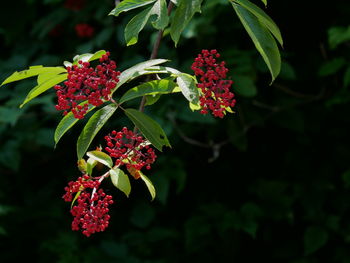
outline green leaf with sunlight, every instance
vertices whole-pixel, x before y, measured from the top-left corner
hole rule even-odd
[[[157,0],[124,0],[117,5],[115,9],[114,9],[108,14],[111,15],[118,16],[120,13],[125,12],[141,7],[152,3],[156,1]]]
[[[78,160],[79,160],[83,157],[89,146],[92,141],[98,132],[117,109],[117,105],[113,104],[109,104],[104,107],[96,112],[91,117],[83,129],[78,139],[77,144],[77,152]]]
[[[243,7],[257,18],[260,22],[262,24],[266,27],[277,40],[283,47],[283,40],[280,31],[278,27],[275,23],[264,11],[254,4],[247,0],[231,0],[231,1],[236,3]]]
[[[4,80],[0,86],[0,87],[6,84],[17,81],[35,76],[46,73],[51,73],[55,75],[66,72],[66,69],[62,67],[44,67],[40,65],[38,66],[31,66],[29,69],[18,72],[17,71]]]
[[[152,199],[151,200],[153,201],[156,195],[156,191],[154,186],[151,180],[140,171],[139,172],[141,178],[145,183],[148,189],[150,194],[151,194]]]
[[[158,18],[154,21],[152,21],[152,24],[155,29],[162,30],[167,26],[169,22],[169,18],[167,8],[166,1],[164,0],[159,0],[154,4],[153,9],[153,15],[154,13],[157,17]]]
[[[148,21],[148,20],[153,13],[153,7],[149,7],[141,12],[137,15],[132,18],[126,26],[125,29],[125,34],[124,34],[127,45],[128,46],[136,44],[138,40],[138,36],[139,34],[145,26]]]
[[[27,96],[23,102],[20,106],[21,109],[26,103],[27,103],[39,95],[43,93],[49,89],[67,79],[67,75],[69,74],[58,74],[60,75],[56,75],[51,78],[49,78],[45,81],[39,84],[30,91]]]
[[[86,164],[86,170],[88,171],[86,171],[88,175],[92,176],[92,172],[94,167],[96,166],[98,162],[94,159],[92,158],[88,158],[87,163],[86,161],[87,166]]]
[[[126,108],[125,113],[127,116],[141,132],[148,141],[152,143],[152,145],[160,151],[162,151],[162,146],[167,146],[171,147],[171,146],[165,133],[158,123],[156,122],[151,118],[145,114],[137,110],[133,109],[127,109]]]
[[[127,69],[120,73],[119,80],[115,89],[113,89],[112,94],[121,86],[127,82],[132,80],[144,74],[152,74],[155,72],[148,73],[144,70],[160,64],[167,62],[169,60],[163,59],[152,59],[154,60],[150,60],[139,63]]]
[[[178,0],[178,5],[175,11],[175,13],[171,23],[170,35],[176,46],[179,40],[181,34],[192,18],[195,13],[197,12],[201,13],[201,8],[202,0],[194,0],[190,1],[186,0]]]
[[[231,2],[234,9],[239,18],[247,32],[251,38],[256,48],[263,58],[265,62],[268,67],[272,77],[272,83],[279,73],[281,68],[281,59],[278,47],[275,40],[267,28],[262,24],[258,18],[244,7],[234,2]]]
[[[155,80],[147,82],[144,83],[129,90],[123,95],[119,101],[119,103],[123,103],[127,101],[131,100],[135,98],[140,97],[147,95],[164,94],[171,93],[175,89],[176,85],[172,79],[162,79],[160,80]]]
[[[94,53],[95,54],[89,53],[82,54],[80,55],[76,55],[73,59],[73,65],[77,65],[79,61],[86,62],[90,62],[99,59],[104,55],[106,54],[106,52],[105,50],[101,50]]]
[[[163,29],[167,26],[169,22],[169,18],[167,13],[167,9],[165,0],[157,0],[153,6],[149,7],[142,11],[131,19],[128,23],[125,28],[125,33],[124,33],[127,46],[129,46],[137,43],[139,34],[147,23],[151,16],[156,15],[156,19],[152,23],[153,27],[157,29]]]
[[[94,151],[87,152],[87,156],[96,161],[105,165],[110,168],[114,167],[113,166],[113,162],[110,156],[107,154],[101,151],[96,151],[98,150]]]
[[[196,85],[196,79],[191,75],[184,73],[182,73],[178,75],[177,80],[177,84],[178,84],[181,91],[185,98],[190,102],[194,104],[197,104],[199,101],[199,93],[198,89]]]
[[[72,112],[70,112],[65,116],[63,117],[57,126],[55,131],[54,135],[55,147],[59,141],[64,134],[77,122],[80,120],[76,118],[75,118]],[[87,113],[94,109],[96,107],[90,104],[89,104],[88,108]],[[78,105],[83,105],[87,103],[86,101]]]
[[[265,7],[267,7],[267,0],[260,0],[264,3]]]
[[[128,198],[131,191],[131,187],[130,182],[128,177],[122,170],[118,168],[114,168],[109,171],[111,179],[112,182],[114,186],[120,190],[121,190]]]

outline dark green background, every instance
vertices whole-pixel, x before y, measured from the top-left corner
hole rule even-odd
[[[62,116],[54,110],[55,92],[47,93],[20,110],[16,108],[36,81],[30,80],[0,87],[0,262],[120,262],[130,263],[145,262],[225,262],[350,263],[350,150],[349,146],[350,82],[349,31],[350,2],[332,1],[325,4],[315,1],[287,1],[269,0],[267,12],[280,27],[284,40],[282,72],[273,85],[269,87],[270,77],[266,67],[234,13],[232,7],[223,0],[206,0],[201,17],[197,15],[184,33],[176,50],[168,35],[163,40],[159,56],[171,59],[170,65],[189,73],[192,60],[204,48],[216,48],[227,62],[237,96],[236,113],[220,120],[191,113],[181,95],[163,96],[157,104],[147,110],[164,128],[174,148],[159,153],[158,161],[147,174],[156,186],[159,195],[153,203],[142,182],[133,180],[131,197],[127,199],[108,182],[103,186],[116,200],[112,209],[110,226],[106,231],[87,238],[80,233],[70,231],[71,218],[68,204],[61,199],[64,186],[79,175],[76,165],[75,143],[83,124],[77,125],[53,150],[53,134],[55,126]],[[61,65],[64,60],[70,60],[76,54],[104,49],[109,50],[121,70],[148,58],[155,35],[151,27],[141,32],[139,44],[126,48],[123,38],[123,28],[135,12],[117,18],[106,16],[113,7],[113,1],[88,1],[82,10],[74,11],[64,8],[63,0],[24,0],[2,2],[0,21],[0,81],[13,72],[34,65],[42,64],[48,66]],[[94,146],[103,143],[103,134],[131,123],[119,111],[95,139]],[[77,23],[88,23],[95,28],[94,38],[81,39],[76,34],[74,28]],[[59,35],[49,33],[58,25]],[[195,140],[198,145],[188,143],[189,139]],[[263,8],[262,2],[254,1]],[[329,31],[332,37],[329,44]]]

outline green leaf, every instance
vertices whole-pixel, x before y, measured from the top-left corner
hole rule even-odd
[[[70,112],[65,116],[63,117],[57,126],[54,135],[55,147],[59,141],[62,137],[75,123],[79,121],[79,119],[75,118],[72,112]],[[89,104],[87,112],[89,112],[95,108],[96,107],[90,104]],[[78,105],[83,105],[88,102],[85,101]]]
[[[278,41],[283,47],[283,40],[279,29],[275,23],[264,11],[254,4],[247,0],[230,0],[242,6],[257,18],[271,33]],[[265,5],[267,4],[266,2]]]
[[[194,104],[198,104],[199,100],[199,94],[198,89],[196,85],[196,79],[191,75],[184,73],[182,73],[178,75],[177,80],[177,84],[178,84],[181,91],[185,98],[190,102]]]
[[[194,0],[190,1],[186,0],[178,0],[178,5],[171,23],[170,35],[176,46],[179,40],[181,34],[196,12],[201,12],[201,8],[202,0]]]
[[[67,79],[67,75],[69,74],[60,74],[48,79],[44,82],[41,83],[32,89],[28,94],[24,101],[20,106],[21,109],[26,103],[27,103],[36,97],[54,86]]]
[[[110,156],[107,154],[101,151],[89,151],[91,152],[87,152],[87,156],[94,160],[107,166],[107,167],[112,168],[113,166],[113,162]]]
[[[73,59],[73,65],[77,65],[80,60],[83,62],[88,62],[99,59],[100,58],[107,53],[106,52],[105,50],[101,50],[94,53],[95,54],[89,53],[82,54],[80,55],[76,55]]]
[[[38,75],[37,80],[37,84],[39,85],[58,75],[56,72],[46,72],[48,73],[43,73]]]
[[[331,49],[333,49],[337,48],[337,46],[345,42],[346,42],[350,41],[350,26],[346,27],[333,27],[328,30],[328,42]]]
[[[241,95],[245,97],[253,97],[257,95],[257,89],[252,78],[245,76],[241,75],[237,75],[235,76],[234,91]]]
[[[281,60],[279,51],[275,40],[271,34],[259,20],[252,13],[248,11],[243,7],[233,2],[231,2],[234,9],[244,27],[253,41],[256,48],[263,58],[269,69],[272,76],[272,83],[279,73],[281,68]]]
[[[307,228],[304,237],[304,249],[305,255],[309,255],[313,253],[325,245],[328,239],[328,232],[322,228],[317,226],[314,226]]]
[[[88,158],[87,162],[86,171],[88,175],[92,176],[92,172],[93,168],[97,165],[98,162],[94,159],[92,158]]]
[[[265,7],[267,7],[267,0],[260,0],[264,3]]]
[[[154,186],[150,179],[146,176],[140,171],[139,172],[141,178],[145,183],[150,193],[152,198],[151,200],[153,201],[156,195],[156,191]]]
[[[62,67],[44,67],[40,65],[41,66],[32,66],[27,70],[22,71],[18,72],[17,71],[4,80],[0,87],[8,83],[14,82],[20,80],[39,75],[39,74],[48,73],[54,73],[58,74],[66,72],[66,69]]]
[[[104,51],[106,50],[100,50],[96,52],[95,52],[92,57],[91,56],[88,60],[89,62],[92,61],[99,59],[108,52]]]
[[[318,74],[320,76],[327,76],[332,75],[336,73],[346,64],[346,60],[342,57],[340,58],[335,58],[330,61],[327,62],[320,67]]]
[[[161,95],[162,94],[157,94],[153,95],[146,95],[145,97],[146,101],[145,106],[153,105],[155,103],[160,99]]]
[[[118,16],[120,13],[129,11],[152,3],[156,1],[157,0],[124,0],[117,5],[115,9],[114,9],[108,14],[111,15]]]
[[[73,64],[72,63],[68,61],[64,61],[63,64],[66,68],[69,67],[71,67]]]
[[[125,113],[128,117],[135,125],[141,132],[148,141],[152,143],[152,145],[160,151],[162,151],[162,146],[167,146],[171,147],[171,146],[165,133],[158,123],[145,114],[137,110],[133,109],[127,109],[126,108]]]
[[[350,82],[350,67],[348,67],[345,72],[344,74],[343,83],[344,87],[345,87],[349,86]]]
[[[153,7],[149,7],[141,12],[137,15],[132,18],[126,26],[125,29],[125,39],[128,47],[129,46],[137,43],[138,39],[138,35],[142,30],[148,21],[149,17],[153,14]]]
[[[98,132],[112,115],[116,111],[117,107],[115,104],[110,104],[95,112],[91,117],[85,126],[80,135],[77,142],[77,152],[78,160],[82,158],[87,150],[94,137],[95,137]]]
[[[87,171],[87,164],[85,160],[83,159],[79,159],[77,163],[79,171],[83,172],[81,173],[86,173]]]
[[[158,0],[154,5],[152,9],[153,13],[157,15],[157,19],[156,20],[152,22],[152,24],[154,28],[159,30],[163,30],[165,29],[169,22],[169,18],[167,9],[167,5],[165,0]]]
[[[147,82],[133,88],[129,90],[123,95],[119,101],[119,103],[123,103],[127,101],[131,100],[135,98],[140,97],[147,95],[163,94],[170,93],[173,91],[176,86],[176,85],[172,80],[166,79],[162,79],[160,80],[156,80]]]
[[[71,204],[71,208],[72,208],[75,202],[80,195],[82,191],[78,191],[75,195],[75,196],[72,201]]]
[[[139,63],[127,69],[122,72],[121,73],[119,77],[119,81],[116,87],[112,92],[113,93],[121,86],[127,82],[132,80],[144,74],[145,73],[145,69],[167,62],[169,60],[163,59],[152,59],[154,60],[150,60]]]
[[[131,191],[131,187],[130,182],[128,177],[123,171],[118,168],[114,168],[109,171],[112,183],[116,187],[120,190],[121,190],[128,198]]]

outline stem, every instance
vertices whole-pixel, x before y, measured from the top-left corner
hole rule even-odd
[[[157,38],[154,44],[152,52],[149,60],[157,58],[160,45],[164,30],[159,30],[158,33]],[[145,105],[146,101],[146,97],[144,96],[143,96],[139,106],[139,111],[143,112],[144,110]],[[168,16],[170,15],[174,5],[172,1],[170,1],[168,5]],[[150,78],[150,75],[147,79],[148,82]]]
[[[100,177],[98,181],[99,181],[100,184],[109,174],[109,171],[107,172]],[[91,200],[93,200],[95,193],[96,194],[97,189],[96,187],[94,188],[93,189],[91,196]],[[94,201],[92,201],[91,205],[90,206],[90,211],[94,204]]]

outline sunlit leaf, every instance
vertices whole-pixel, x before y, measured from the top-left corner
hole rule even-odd
[[[168,24],[169,23],[169,19],[166,2],[165,0],[157,0],[152,9],[153,12],[152,13],[158,16],[156,20],[152,22],[153,27],[159,30],[163,30]]]
[[[140,97],[147,95],[165,94],[170,93],[173,91],[176,86],[176,84],[170,79],[160,79],[162,80],[157,80],[146,82],[129,90],[123,95],[119,101],[119,103],[123,103],[127,101],[131,100],[135,98]]]
[[[62,67],[44,67],[40,65],[41,66],[31,66],[29,69],[18,72],[17,71],[3,81],[3,82],[0,86],[2,86],[8,83],[9,83],[24,79],[39,75],[39,74],[48,73],[54,73],[58,74],[66,72],[66,69]]]
[[[142,30],[148,21],[149,17],[151,16],[153,12],[152,7],[149,7],[141,12],[137,15],[132,18],[126,26],[125,29],[125,39],[128,47],[129,46],[137,43],[139,34]]]
[[[137,110],[133,109],[127,109],[126,108],[125,113],[128,117],[142,133],[146,139],[150,141],[154,147],[161,151],[163,146],[167,146],[171,147],[171,146],[165,133],[158,123],[156,122],[151,118],[145,114]]]
[[[60,75],[56,75],[51,78],[47,79],[46,81],[39,84],[30,91],[24,101],[20,106],[21,109],[26,103],[27,103],[39,95],[43,93],[49,89],[67,79],[67,75],[69,74],[58,74]]]
[[[118,16],[120,13],[125,12],[141,7],[152,3],[156,1],[157,0],[124,0],[117,5],[115,9],[114,9],[108,14],[111,15]]]
[[[177,84],[178,84],[181,91],[185,98],[190,102],[194,104],[197,104],[199,101],[199,94],[198,89],[196,85],[196,81],[194,77],[191,75],[184,73],[182,73],[178,75],[177,80]]]
[[[96,161],[105,165],[110,168],[114,167],[113,166],[113,162],[110,156],[107,154],[103,152],[99,151],[89,151],[91,152],[87,152],[87,156]]]
[[[116,187],[120,190],[121,190],[128,198],[131,191],[131,187],[130,182],[128,177],[123,171],[118,168],[114,168],[109,171],[112,183]]]
[[[239,18],[247,32],[253,41],[257,50],[260,53],[269,69],[272,76],[272,83],[279,73],[281,68],[281,59],[278,47],[275,40],[272,36],[268,29],[261,23],[259,19],[244,7],[234,2],[231,2],[234,9]]]
[[[119,80],[115,89],[113,89],[112,93],[113,93],[121,86],[127,82],[132,80],[144,74],[145,69],[147,69],[160,64],[167,62],[169,60],[163,59],[152,59],[154,60],[150,60],[139,63],[127,69],[120,73]]]
[[[282,46],[283,44],[283,40],[279,29],[273,20],[261,9],[257,6],[251,2],[247,0],[230,0],[240,5],[250,12],[252,14],[264,25],[278,41]],[[267,4],[266,2],[265,5]]]
[[[57,145],[57,144],[62,137],[72,126],[80,120],[76,118],[75,118],[73,113],[71,112],[70,112],[65,116],[63,117],[57,126],[55,132],[54,137],[55,145]],[[87,111],[88,113],[96,107],[90,104]],[[88,102],[86,102],[86,101],[78,105],[83,105]]]
[[[146,176],[140,171],[139,173],[141,178],[145,183],[148,189],[150,194],[151,194],[152,199],[151,200],[153,201],[156,195],[156,191],[154,186],[150,179]]]
[[[177,0],[178,4],[173,18],[171,24],[170,35],[176,46],[179,40],[181,34],[196,12],[201,12],[201,8],[202,0],[194,0],[190,1],[186,0]]]
[[[115,104],[109,104],[96,112],[93,114],[85,126],[80,135],[77,142],[77,152],[78,160],[82,158],[87,150],[90,144],[98,132],[112,115],[116,111],[117,107]]]

